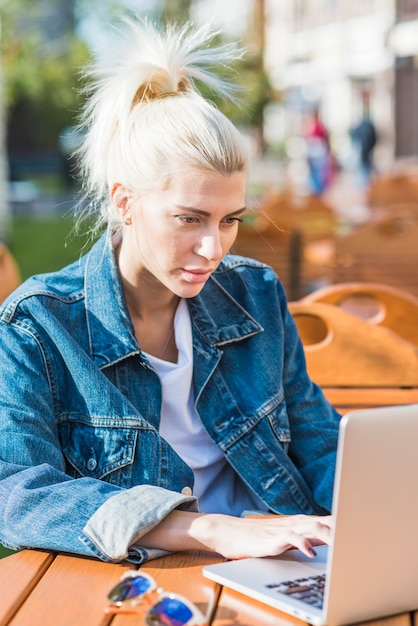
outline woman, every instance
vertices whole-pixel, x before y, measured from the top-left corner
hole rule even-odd
[[[329,542],[331,498],[339,417],[307,376],[301,343],[287,308],[283,287],[271,269],[256,261],[229,255],[244,211],[247,159],[241,136],[229,120],[199,94],[193,80],[200,80],[227,93],[227,86],[210,73],[207,66],[228,63],[241,54],[231,46],[209,49],[210,33],[206,28],[158,31],[153,26],[130,20],[120,53],[93,69],[94,85],[84,113],[85,141],[80,152],[85,188],[93,206],[98,206],[108,229],[84,258],[61,271],[28,279],[5,303],[0,317],[0,541],[13,549],[27,546],[92,555],[111,562],[127,558],[139,563],[168,551],[197,548],[214,550],[229,558],[278,554],[293,545],[312,557],[315,544]],[[246,508],[292,515],[286,518],[242,519],[241,514]]]

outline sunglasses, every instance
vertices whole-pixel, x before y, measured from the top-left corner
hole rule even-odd
[[[196,606],[181,595],[165,592],[157,586],[156,582],[150,575],[134,570],[128,570],[122,576],[120,582],[115,585],[108,594],[110,604],[105,610],[105,614],[132,613],[139,613],[145,610],[145,625],[150,626],[207,626],[208,622]]]

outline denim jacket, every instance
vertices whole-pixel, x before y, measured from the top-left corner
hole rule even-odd
[[[58,272],[32,277],[8,298],[0,312],[0,541],[10,548],[33,547],[84,554],[109,561],[128,559],[139,563],[163,553],[141,547],[140,538],[160,522],[172,509],[198,510],[193,490],[193,472],[159,434],[161,384],[135,339],[109,237],[104,235],[83,258]],[[194,385],[195,409],[210,436],[242,479],[273,512],[319,514],[330,511],[339,417],[307,375],[303,349],[288,309],[283,287],[271,269],[254,260],[227,255],[198,296],[188,300],[193,330]]]

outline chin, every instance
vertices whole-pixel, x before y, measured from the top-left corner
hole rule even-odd
[[[204,287],[206,283],[202,283],[204,284],[194,285],[188,285],[180,287],[176,290],[173,290],[175,294],[182,298],[191,298],[196,296],[201,292]]]

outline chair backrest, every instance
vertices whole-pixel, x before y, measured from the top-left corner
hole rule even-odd
[[[384,175],[374,177],[371,183],[368,194],[368,203],[372,206],[383,206],[394,203],[404,203],[409,202],[414,203],[418,203],[418,178],[416,174],[408,173],[395,172]]]
[[[418,346],[418,298],[406,291],[382,283],[354,282],[347,282],[330,285],[309,294],[303,298],[301,302],[312,303],[323,303],[335,305],[363,319],[373,325],[380,325],[390,329],[406,340]]]
[[[377,282],[387,284],[410,292],[418,296],[418,217],[411,214],[404,214],[383,218],[360,226],[347,235],[336,238],[335,267],[332,282]]]
[[[371,257],[384,259],[388,257],[408,254],[418,258],[417,238],[418,230],[418,216],[402,214],[388,216],[359,226],[347,235],[339,237],[337,244],[337,256],[341,258],[348,255],[367,258]]]
[[[305,240],[309,241],[333,237],[338,230],[338,217],[332,205],[319,196],[296,196],[287,191],[280,193],[269,193],[260,201],[260,207],[255,213],[254,227],[259,231],[264,232],[281,230],[287,232],[297,230],[303,234]]]
[[[296,323],[304,347],[308,371],[312,379],[321,386],[328,387],[397,387],[418,386],[418,351],[416,347],[388,329],[380,326],[375,326],[339,307],[326,303],[290,302],[289,309]]]
[[[259,208],[254,208],[240,227],[232,252],[260,260],[272,266],[284,284],[289,299],[296,299],[306,292],[304,284],[313,276],[321,278],[324,274],[327,278],[331,270],[329,260],[334,254],[332,241],[337,229],[337,219],[333,208],[323,200],[318,198],[298,198],[287,192],[277,194],[269,194],[262,199]]]
[[[384,205],[380,206],[378,211],[374,209],[373,213],[384,218],[408,217],[413,218],[418,218],[418,198],[413,202],[391,202]]]
[[[16,262],[8,248],[4,243],[0,243],[0,303],[16,288],[18,287],[21,281],[20,273]]]

